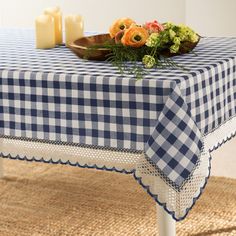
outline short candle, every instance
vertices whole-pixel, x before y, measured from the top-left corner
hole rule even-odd
[[[84,25],[82,16],[78,15],[70,15],[65,18],[65,25],[66,41],[66,45],[68,46],[75,41],[75,40],[80,38],[84,36]]]
[[[38,17],[37,17],[35,21],[36,40],[36,48],[41,49],[55,48],[55,35],[54,20],[51,16],[47,15],[42,15]]]

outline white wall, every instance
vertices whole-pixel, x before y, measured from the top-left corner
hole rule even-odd
[[[133,18],[141,23],[149,20],[158,19],[162,22],[169,20],[184,24],[185,18],[185,0],[149,0],[145,1],[133,0],[120,0],[118,1],[112,0],[48,0],[0,0],[0,18],[2,18],[2,26],[9,27],[33,27],[34,23],[34,18],[43,12],[43,9],[50,6],[60,6],[64,13],[64,14],[77,13],[84,15],[86,30],[107,31],[112,21],[117,18],[127,16]]]
[[[236,36],[236,0],[186,0],[186,23],[194,28],[198,32],[203,36]]]
[[[64,14],[77,13],[82,14],[85,19],[85,26],[87,31],[106,31],[113,20],[123,16],[129,16],[140,22],[143,22],[148,20],[157,19],[162,22],[169,21],[180,23],[185,23],[189,25],[202,35],[207,36],[236,36],[236,29],[235,25],[236,19],[236,0],[150,0],[143,1],[135,0],[66,0],[0,0],[0,26],[9,27],[23,27],[32,28],[34,25],[34,21],[35,17],[42,13],[46,7],[60,5],[64,13]]]
[[[234,138],[212,153],[212,175],[228,177],[235,178],[236,180],[236,138]]]

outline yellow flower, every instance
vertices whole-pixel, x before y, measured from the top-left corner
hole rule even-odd
[[[135,24],[135,21],[131,20],[133,19],[127,18],[122,18],[117,20],[112,24],[112,25],[109,30],[109,31],[111,38],[114,38],[119,31],[120,33],[120,31],[128,29],[132,24]]]
[[[142,47],[146,42],[149,36],[148,31],[144,28],[136,25],[132,25],[129,29],[125,30],[124,36],[122,37],[121,42],[124,46],[138,47]]]

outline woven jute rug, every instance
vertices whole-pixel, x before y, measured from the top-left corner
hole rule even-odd
[[[151,236],[156,235],[157,230],[156,221],[156,209],[154,201],[149,197],[133,178],[132,175],[128,175],[95,170],[83,169],[75,167],[8,160],[4,160],[5,170],[5,175],[4,179],[0,180],[0,236],[75,236],[79,235],[84,236],[88,235],[115,236],[123,236],[121,235],[134,236],[138,235]],[[177,224],[177,235],[207,236],[210,235],[236,235],[236,180],[211,177],[204,193],[193,209],[190,213],[187,219]]]

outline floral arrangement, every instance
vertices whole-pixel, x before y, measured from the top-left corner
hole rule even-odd
[[[200,39],[200,36],[187,26],[183,25],[178,25],[171,23],[166,23],[162,24],[157,21],[149,22],[139,26],[135,21],[129,18],[122,18],[115,21],[110,27],[109,32],[112,41],[103,46],[111,51],[107,60],[111,62],[119,68],[122,73],[126,72],[134,74],[138,78],[142,78],[145,73],[146,73],[147,69],[159,67],[165,67],[169,66],[174,67],[179,66],[170,59],[172,56],[190,52],[197,44]]]

